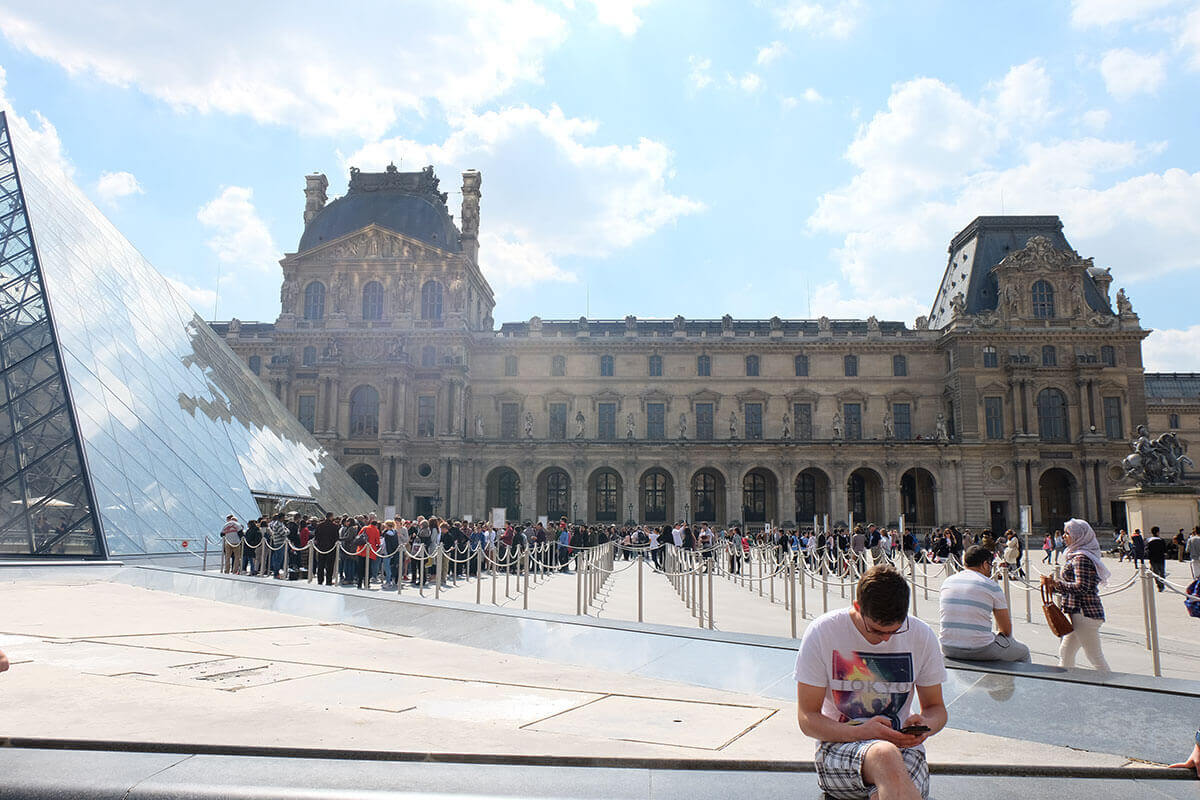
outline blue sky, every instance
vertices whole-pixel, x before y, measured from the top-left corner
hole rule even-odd
[[[4,69],[3,102],[59,149],[65,166],[132,242],[209,317],[273,320],[278,311],[279,257],[294,249],[302,230],[303,175],[317,169],[329,175],[331,196],[344,193],[349,165],[376,171],[393,160],[406,170],[433,163],[457,213],[461,170],[482,169],[481,265],[497,292],[496,319],[655,317],[875,316],[908,321],[929,310],[952,235],[978,214],[1059,213],[1074,248],[1112,270],[1152,334],[1145,351],[1150,369],[1200,370],[1200,322],[1189,299],[1200,294],[1200,4],[1194,0],[1076,0],[1059,4],[770,0],[743,3],[666,0],[412,0],[402,3],[205,3],[0,2],[0,66]]]

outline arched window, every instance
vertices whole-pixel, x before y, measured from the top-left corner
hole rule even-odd
[[[568,516],[570,510],[569,506],[570,484],[568,475],[559,469],[547,475],[546,484],[547,497],[546,502],[547,516],[553,520]]]
[[[443,311],[443,287],[439,282],[431,280],[423,284],[421,292],[421,320],[441,321]]]
[[[561,355],[556,355],[552,357],[551,366],[551,376],[559,377],[560,376],[565,376],[566,358]]]
[[[315,366],[317,357],[315,346],[305,346],[302,352],[302,365],[308,367]]]
[[[1032,287],[1032,301],[1033,313],[1036,318],[1050,319],[1055,317],[1054,294],[1053,286],[1047,280],[1037,280]]]
[[[717,511],[718,487],[716,477],[708,472],[698,472],[692,480],[692,502],[694,519],[704,521],[717,521]]]
[[[1041,391],[1037,397],[1037,408],[1040,438],[1045,441],[1068,441],[1067,403],[1065,395],[1059,389],[1048,388]]]
[[[250,371],[256,375],[261,375],[261,356],[254,355],[249,357],[248,363]]]
[[[759,357],[756,355],[749,355],[745,357],[745,374],[748,376],[759,376]]]
[[[619,481],[617,475],[611,472],[604,472],[596,477],[595,481],[594,506],[594,516],[597,521],[615,522],[618,518],[619,512],[618,506],[619,500]]]
[[[370,321],[382,320],[384,293],[383,287],[378,281],[371,281],[364,286],[362,294],[362,319]]]
[[[1053,345],[1044,345],[1042,348],[1042,362],[1043,366],[1057,366],[1056,349]]]
[[[603,377],[613,377],[613,356],[609,355],[602,355],[600,358],[600,375]]]
[[[504,470],[497,479],[497,506],[505,507],[507,512],[506,516],[510,519],[517,519],[519,515],[519,478],[513,470]]]
[[[809,361],[807,355],[799,354],[794,357],[794,366],[795,376],[800,377],[806,377],[809,373]]]
[[[644,522],[665,522],[667,515],[667,476],[660,472],[654,472],[647,475],[644,480],[644,496],[643,500]]]
[[[375,438],[378,434],[379,397],[377,390],[368,385],[358,386],[351,394],[350,401],[350,437],[355,438]]]
[[[306,286],[304,294],[304,320],[321,320],[324,316],[326,287],[319,281],[314,281]]]
[[[765,477],[756,472],[751,472],[743,479],[743,509],[746,523],[766,521],[767,483]]]
[[[436,349],[432,346],[423,346],[421,353],[421,367],[436,367]]]

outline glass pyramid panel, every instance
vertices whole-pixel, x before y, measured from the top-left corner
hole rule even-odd
[[[19,117],[0,115],[0,324],[0,364],[3,368],[0,430],[0,555],[85,551],[84,538],[91,535],[91,553],[117,556],[179,551],[181,540],[197,541],[204,534],[212,544],[228,512],[243,520],[259,514],[254,493],[311,498],[326,510],[347,514],[375,507],[343,469],[262,384],[40,148]]]

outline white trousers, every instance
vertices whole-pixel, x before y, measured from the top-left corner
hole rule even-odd
[[[1077,651],[1082,647],[1093,667],[1101,671],[1111,671],[1102,651],[1099,635],[1099,629],[1104,620],[1087,617],[1080,613],[1075,612],[1069,615],[1074,628],[1073,632],[1064,636],[1060,644],[1059,659],[1059,667],[1074,668]]]

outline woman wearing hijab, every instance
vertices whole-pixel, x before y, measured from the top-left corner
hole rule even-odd
[[[1111,572],[1102,562],[1100,546],[1095,533],[1089,523],[1080,519],[1072,519],[1065,522],[1063,537],[1065,547],[1064,562],[1060,577],[1043,576],[1042,582],[1061,595],[1063,611],[1069,616],[1074,628],[1073,632],[1063,637],[1060,645],[1059,667],[1074,668],[1077,651],[1082,647],[1093,667],[1101,671],[1109,671],[1109,666],[1102,653],[1099,630],[1105,619],[1104,611],[1099,594],[1099,587],[1108,581]]]

